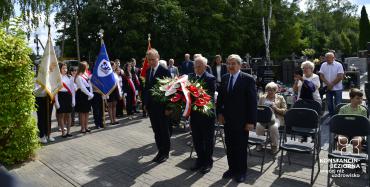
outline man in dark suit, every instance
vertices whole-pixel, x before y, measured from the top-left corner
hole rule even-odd
[[[157,82],[157,78],[171,77],[170,72],[164,67],[159,64],[159,54],[156,49],[152,48],[147,53],[147,58],[150,66],[147,70],[145,80],[145,86],[143,92],[144,100],[144,104],[149,115],[150,120],[155,137],[155,141],[158,149],[158,153],[152,161],[154,162],[161,163],[167,160],[168,156],[169,156],[170,146],[169,124],[166,119],[165,111],[165,107],[164,103],[161,103],[155,100],[151,94],[151,91],[150,91]]]
[[[215,118],[214,114],[208,116],[204,114],[197,111],[191,111],[191,115],[190,122],[192,132],[193,142],[194,147],[198,157],[196,162],[191,169],[193,171],[200,170],[204,174],[208,173],[211,169],[213,165],[213,161],[212,157],[213,153],[214,126]],[[208,93],[213,99],[215,91],[215,77],[211,74],[206,71],[207,63],[207,59],[204,57],[199,57],[195,59],[194,68],[194,73],[189,74],[189,79],[192,79],[204,83],[204,87],[207,91],[207,95]]]
[[[227,148],[227,157],[229,168],[223,175],[223,178],[233,178],[238,182],[242,182],[246,179],[247,159],[247,146],[249,134],[249,131],[253,129],[256,123],[257,107],[257,98],[255,82],[251,75],[244,73],[240,71],[241,65],[241,59],[239,55],[231,54],[227,60],[227,66],[229,74],[223,75],[220,90],[217,100],[217,110],[219,122],[224,124],[226,146]]]
[[[181,65],[179,71],[180,69],[180,75],[194,73],[194,65],[193,61],[190,60],[190,54],[185,54],[185,61],[183,61]]]
[[[217,88],[217,91],[221,84],[221,80],[223,75],[227,74],[227,68],[225,64],[222,64],[222,59],[221,55],[216,55],[215,58],[214,63],[212,67],[212,72],[213,74],[216,78],[216,90]]]

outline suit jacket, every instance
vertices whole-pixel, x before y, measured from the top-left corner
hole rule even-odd
[[[194,73],[194,62],[192,61],[187,61],[189,62],[184,61],[184,63],[183,61],[180,67],[180,75]],[[186,65],[187,64],[189,65]]]
[[[227,91],[230,75],[231,74],[225,74],[222,78],[221,86],[217,100],[217,114],[223,114],[225,120],[225,128],[238,129],[244,129],[246,123],[256,124],[257,110],[257,98],[255,81],[251,75],[241,72],[240,72],[234,84],[233,89],[229,94],[228,89]]]
[[[174,77],[179,76],[179,72],[177,67],[175,66],[170,67],[173,68],[172,70],[168,67],[169,72],[170,70],[171,76],[173,73]]]
[[[220,75],[222,79],[223,75],[227,74],[227,68],[225,64],[221,64],[221,75]],[[212,67],[212,74],[216,77],[216,81],[217,81],[217,77],[218,75],[216,65],[215,65],[213,66]]]
[[[145,81],[145,85],[143,91],[143,102],[148,108],[154,104],[155,104],[153,98],[151,94],[151,90],[158,81],[157,78],[171,77],[171,75],[169,71],[164,67],[160,65],[159,64],[158,68],[155,73],[152,80],[150,81],[149,79],[151,68],[148,68],[146,74]]]

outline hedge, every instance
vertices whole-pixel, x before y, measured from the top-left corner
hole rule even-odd
[[[10,165],[24,161],[34,154],[36,149],[39,147],[36,122],[35,118],[33,114],[35,111],[35,97],[33,96],[34,80],[34,73],[32,69],[33,64],[30,58],[31,50],[27,45],[24,32],[19,27],[19,21],[14,21],[10,23],[1,23],[0,26],[0,163],[6,165]]]

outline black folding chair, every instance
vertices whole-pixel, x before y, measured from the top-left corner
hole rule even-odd
[[[313,184],[313,180],[314,168],[316,162],[318,162],[318,172],[319,174],[320,168],[319,152],[317,151],[319,143],[318,144],[318,139],[320,132],[318,115],[316,111],[311,109],[303,108],[290,108],[286,113],[284,118],[285,120],[285,128],[283,141],[280,147],[281,153],[280,161],[279,166],[279,177],[281,177],[282,170],[283,154],[284,151],[287,151],[289,165],[291,165],[289,152],[293,152],[305,154],[312,154],[311,175],[311,184]],[[286,137],[286,128],[291,127],[291,135],[297,134],[310,136],[314,136],[313,143],[295,141],[295,139],[290,138],[289,141]]]
[[[354,153],[338,151],[333,148],[336,143],[334,136],[337,135],[343,135],[348,137],[361,136],[366,136],[368,141],[370,137],[370,125],[369,120],[365,117],[357,115],[336,115],[331,118],[329,123],[330,127],[329,142],[328,159],[355,159],[361,163],[366,163],[367,169],[368,179],[370,179],[370,160],[369,159],[370,151],[368,148],[365,152],[361,152],[354,154]],[[327,182],[327,186],[330,186],[330,182],[331,174],[332,173],[328,172]],[[329,163],[328,165],[328,171],[332,170]],[[370,185],[370,180],[369,180],[369,187]]]
[[[256,134],[256,132],[251,131],[250,133],[249,131],[248,147],[250,155],[251,155],[251,153],[249,145],[262,146],[264,149],[264,151],[261,164],[261,171],[262,173],[263,169],[266,153],[266,149],[269,137],[269,133],[267,133],[267,136],[261,136]],[[271,108],[267,106],[258,106],[257,109],[257,122],[262,123],[260,124],[267,123],[271,123],[273,112]]]

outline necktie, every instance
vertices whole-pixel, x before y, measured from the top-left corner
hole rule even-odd
[[[196,78],[196,80],[199,80],[200,78],[201,77],[197,75]]]
[[[154,76],[154,68],[151,68],[150,77],[149,76],[150,81],[152,81]]]
[[[228,92],[231,92],[233,88],[233,74],[232,76],[231,74],[229,83],[228,88]]]

